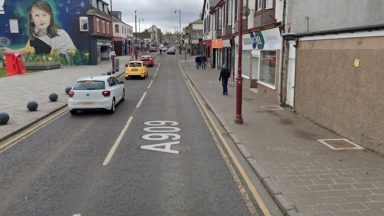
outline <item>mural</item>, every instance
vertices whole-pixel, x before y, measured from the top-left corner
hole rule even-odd
[[[71,64],[88,64],[89,58],[89,53],[88,32],[80,29],[79,22],[79,17],[86,15],[87,10],[91,7],[90,2],[86,0],[68,0],[64,1],[56,0],[37,0],[33,1],[29,0],[10,0],[4,2],[3,9],[3,14],[0,15],[0,37],[4,40],[8,39],[10,44],[0,44],[5,51],[18,52],[24,53],[24,59],[26,62],[45,61],[47,60],[56,61],[66,65]]]

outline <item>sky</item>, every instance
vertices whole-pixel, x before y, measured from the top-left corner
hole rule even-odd
[[[199,19],[199,15],[202,11],[204,0],[104,0],[108,4],[112,1],[112,11],[122,11],[122,20],[126,23],[133,27],[133,31],[135,31],[135,11],[136,9],[137,21],[137,31],[142,31],[154,25],[161,29],[162,33],[172,32],[173,33],[179,29],[179,9],[181,12],[181,28],[183,28],[195,20]],[[139,24],[139,18],[140,20],[140,27]]]

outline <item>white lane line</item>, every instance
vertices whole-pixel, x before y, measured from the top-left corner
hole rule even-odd
[[[157,73],[155,73],[153,79],[155,79],[157,75]]]
[[[122,138],[127,130],[133,118],[131,115],[127,122],[125,126],[121,132],[119,136],[112,147],[103,163],[103,166],[107,166],[108,164],[111,160],[117,148],[120,143]]]
[[[154,80],[151,80],[151,81],[147,88],[149,89],[151,86]]]
[[[141,105],[147,93],[148,92],[144,92],[144,93],[137,105],[136,108],[139,108]]]

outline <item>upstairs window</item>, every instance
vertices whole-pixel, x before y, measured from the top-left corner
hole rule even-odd
[[[115,33],[119,33],[119,25],[117,24],[115,24]]]
[[[100,32],[100,19],[98,18],[96,18],[96,32]]]
[[[274,1],[272,0],[265,0],[265,9],[269,9],[273,8],[273,5]]]

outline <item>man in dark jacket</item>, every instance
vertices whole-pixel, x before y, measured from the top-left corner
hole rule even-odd
[[[224,64],[221,69],[219,80],[220,81],[222,81],[223,93],[223,95],[228,95],[228,90],[227,86],[228,84],[228,80],[230,76],[230,71],[227,67],[226,69],[226,65]]]
[[[199,69],[201,64],[201,57],[202,56],[198,55],[195,57],[196,69]]]

